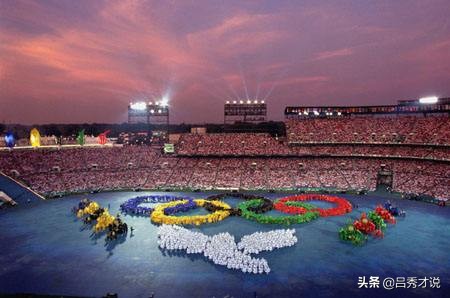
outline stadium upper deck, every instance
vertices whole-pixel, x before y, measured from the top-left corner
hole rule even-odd
[[[399,100],[397,105],[385,105],[363,106],[296,106],[298,107],[290,106],[286,107],[284,112],[286,119],[298,119],[314,117],[326,117],[355,116],[362,115],[367,116],[392,115],[394,116],[404,114],[420,114],[424,115],[429,114],[435,114],[450,113],[450,98],[425,97],[417,100]]]
[[[287,119],[286,124],[286,130],[289,143],[305,143],[309,142],[322,143],[371,143],[412,144],[450,144],[450,119],[448,115],[435,115],[424,117],[412,116],[389,117],[373,117],[367,116],[351,117],[309,118],[302,120]]]

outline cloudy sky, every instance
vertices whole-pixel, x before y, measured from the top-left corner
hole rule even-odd
[[[265,98],[269,106],[269,119],[281,119],[285,105],[348,105],[391,104],[401,99],[411,99],[427,95],[450,96],[450,2],[446,0],[392,1],[318,1],[241,1],[222,0],[138,1],[133,0],[107,1],[93,0],[43,1],[0,0],[0,122],[33,123],[125,122],[127,105],[131,101],[158,99],[165,95],[170,96],[171,122],[223,122],[223,103],[228,99]]]

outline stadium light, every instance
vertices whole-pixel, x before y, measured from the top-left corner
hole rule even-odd
[[[146,110],[146,103],[144,102],[135,102],[137,103],[132,103],[130,104],[130,108],[134,110]]]
[[[230,101],[226,101],[226,104],[230,104]]]
[[[438,97],[434,96],[429,96],[431,97],[423,97],[419,99],[419,102],[422,104],[430,104],[437,103],[438,101]]]
[[[236,104],[237,102],[238,101],[233,101],[233,104]]]
[[[247,104],[251,104],[251,101],[249,100],[247,100]]]
[[[263,100],[260,102],[263,104],[266,102]]]
[[[319,113],[318,111],[314,111],[314,113],[316,116],[320,114]]]
[[[167,107],[169,102],[169,99],[167,95],[166,95],[161,99],[160,104],[162,107]]]
[[[254,104],[257,104],[259,102],[256,100],[254,100]]]
[[[239,103],[242,104],[243,104],[243,101],[241,99]]]

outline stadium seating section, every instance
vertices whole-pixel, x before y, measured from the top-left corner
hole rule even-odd
[[[251,133],[207,134],[183,134],[176,145],[177,151],[176,156],[166,156],[152,147],[140,146],[94,148],[19,150],[0,151],[0,171],[24,181],[39,193],[50,195],[68,191],[103,190],[142,188],[202,188],[280,189],[293,188],[333,188],[343,190],[375,190],[376,177],[381,165],[393,171],[394,175],[393,190],[404,193],[424,194],[439,198],[448,198],[450,193],[450,122],[448,117],[430,117],[422,118],[405,116],[393,118],[348,118],[293,120],[287,121],[287,139],[277,139],[267,134]]]

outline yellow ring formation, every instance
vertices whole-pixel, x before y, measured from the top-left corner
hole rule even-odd
[[[220,221],[224,219],[230,215],[230,212],[225,210],[218,210],[212,213],[205,215],[181,216],[164,215],[164,209],[178,205],[187,203],[187,200],[179,200],[161,204],[156,206],[154,210],[151,214],[151,218],[152,222],[160,224],[177,225],[199,225],[207,223],[212,223]],[[231,209],[231,206],[221,201],[207,201],[203,199],[196,199],[194,201],[198,207],[203,207],[206,202],[208,202],[217,207],[221,207],[221,209]]]

